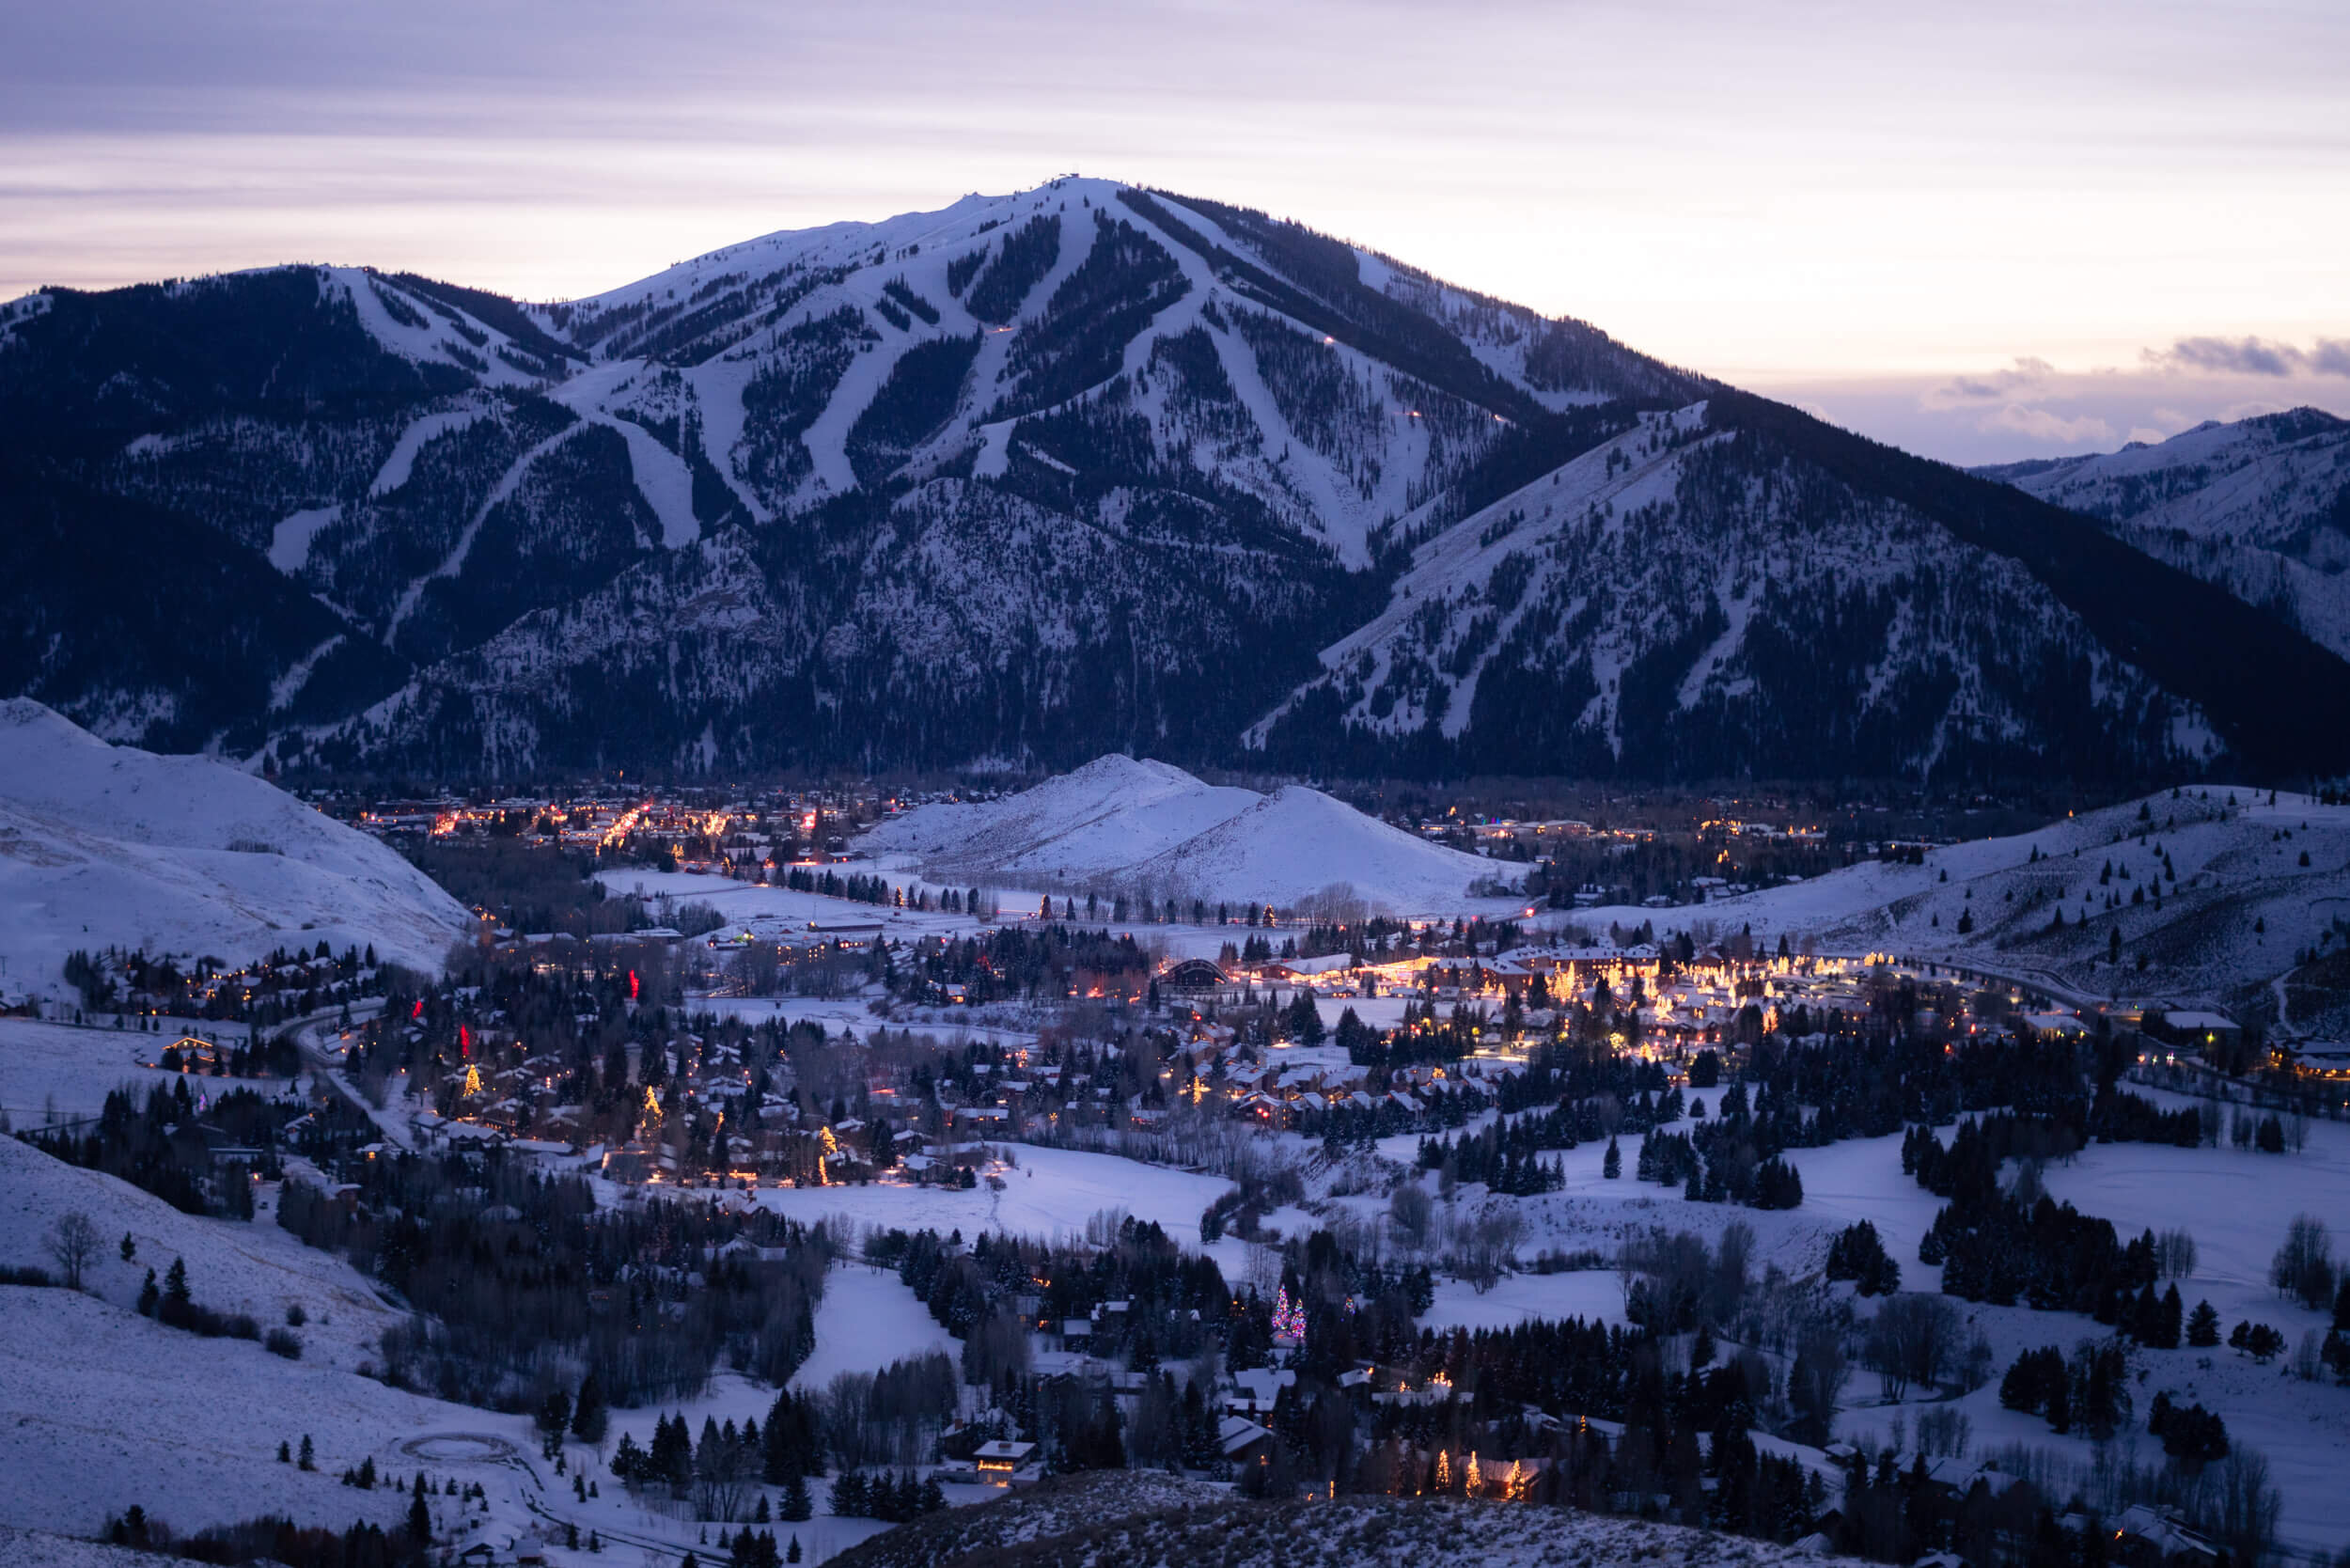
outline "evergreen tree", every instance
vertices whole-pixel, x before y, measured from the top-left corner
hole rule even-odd
[[[299,1448],[298,1468],[304,1471],[311,1471],[316,1469],[314,1447],[311,1436],[306,1434],[301,1440]]]
[[[2153,1325],[2153,1335],[2150,1341],[2155,1348],[2175,1348],[2180,1344],[2183,1329],[2183,1303],[2176,1285],[2172,1283],[2162,1297]]]
[[[801,1562],[803,1558],[802,1550],[797,1535],[793,1534],[791,1538],[789,1546],[785,1556],[785,1562],[794,1564]]]
[[[590,1371],[582,1382],[572,1414],[571,1430],[574,1436],[590,1445],[601,1443],[607,1429],[608,1408],[601,1385],[594,1372]]]
[[[421,1551],[430,1545],[432,1531],[430,1513],[422,1487],[422,1480],[419,1474],[412,1495],[406,1521],[406,1532],[413,1550]]]
[[[154,1317],[157,1313],[160,1303],[160,1293],[154,1270],[150,1267],[146,1274],[146,1278],[137,1299],[137,1309],[142,1316]]]
[[[1603,1161],[1603,1177],[1606,1179],[1620,1179],[1622,1171],[1622,1157],[1618,1140],[1611,1135]]]
[[[2200,1348],[2212,1348],[2219,1342],[2219,1317],[2207,1299],[2200,1302],[2188,1318],[2186,1325],[2186,1341],[2189,1346]]]
[[[780,1517],[789,1522],[806,1521],[812,1516],[812,1502],[805,1477],[795,1472],[786,1482]]]

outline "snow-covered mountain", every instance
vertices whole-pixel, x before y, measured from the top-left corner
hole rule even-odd
[[[1351,909],[1407,915],[1456,914],[1478,903],[1471,885],[1500,877],[1512,868],[1428,843],[1312,789],[1292,785],[1267,795],[1243,788],[1212,786],[1171,765],[1112,754],[1009,798],[986,803],[932,803],[885,822],[859,841],[877,855],[903,855],[932,878],[1131,895],[1155,904],[1168,900]]]
[[[2340,654],[2350,650],[2350,421],[2306,407],[2227,423],[2206,422],[2158,444],[2133,443],[2115,452],[2000,465],[1977,471],[2099,520],[2133,545],[2280,615]]]
[[[0,458],[0,494],[27,525],[1,542],[0,688],[36,696],[115,738],[308,763],[496,776],[556,769],[950,765],[989,758],[1066,767],[1112,750],[1329,772],[1592,772],[1634,776],[2020,770],[2130,776],[2197,769],[2219,753],[2263,772],[2350,767],[2350,725],[2280,724],[2279,689],[2350,719],[2350,667],[2258,611],[2015,491],[1898,455],[1635,353],[1590,326],[1467,293],[1385,258],[1241,208],[1073,177],[930,212],[760,237],[591,299],[534,306],[410,275],[302,266],[95,295],[52,290],[0,309],[0,418],[29,438]]]
[[[326,941],[336,949],[372,945],[383,959],[431,970],[475,923],[463,908],[394,852],[249,774],[203,757],[165,756],[109,745],[36,702],[0,699],[0,959],[11,982],[54,988],[68,952],[111,947],[240,961]]]

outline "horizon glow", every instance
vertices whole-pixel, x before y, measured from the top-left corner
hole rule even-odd
[[[794,11],[726,0],[651,11],[606,3],[306,7],[271,0],[177,8],[117,0],[44,10],[8,0],[0,20],[0,299],[49,285],[95,288],[299,259],[368,263],[542,300],[598,292],[757,233],[943,207],[970,190],[1005,193],[1073,169],[1264,208],[1500,298],[1591,321],[1642,353],[1806,403],[1914,448],[1977,462],[2158,436],[2225,411],[2308,402],[2350,413],[2350,348],[2339,371],[2323,346],[2350,337],[2350,9],[2330,5],[1982,7],[1937,15],[1822,2],[1775,8],[1476,0],[1443,10],[1318,0],[1269,9],[1208,0],[1108,10],[1054,2],[983,12],[932,3]],[[2169,351],[2197,338],[2290,347],[2300,358],[2190,364]],[[1956,377],[1993,378],[2021,359],[2046,369],[1993,402],[1935,396]]]

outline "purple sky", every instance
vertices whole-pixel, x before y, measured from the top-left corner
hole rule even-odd
[[[1594,321],[1644,351],[1799,401],[1883,438],[1966,462],[2106,447],[2254,410],[2309,402],[2350,414],[2350,5],[2301,4],[1661,5],[1456,0],[1449,4],[675,4],[209,0],[200,6],[0,0],[0,299],[46,283],[100,286],[296,259],[375,263],[544,299],[595,291],[757,232],[944,205],[967,190],[1010,191],[1073,169],[1205,194],[1291,215],[1483,290]]]

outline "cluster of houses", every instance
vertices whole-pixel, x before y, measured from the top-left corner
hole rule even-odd
[[[407,835],[449,838],[499,829],[522,820],[524,841],[595,853],[628,840],[680,850],[682,870],[725,872],[776,864],[778,851],[788,859],[802,843],[821,852],[838,847],[854,823],[870,823],[899,806],[890,796],[870,787],[815,791],[780,791],[762,795],[711,798],[711,792],[505,797],[471,802],[449,795],[349,803],[322,800],[317,803],[378,837]]]
[[[2139,1503],[2096,1528],[2086,1515],[2067,1514],[2059,1525],[2076,1536],[2100,1527],[2108,1560],[2127,1568],[2217,1568],[2222,1551],[2172,1511]],[[1226,1372],[1214,1389],[1218,1455],[1236,1469],[1269,1459],[1276,1440],[1268,1425],[1282,1389],[1296,1384],[1295,1370],[1276,1366]],[[1533,1493],[1551,1459],[1414,1450],[1410,1459],[1423,1472],[1434,1472],[1443,1489],[1497,1501],[1518,1500]],[[1063,1347],[1037,1352],[1036,1370],[1047,1376],[1072,1376],[1105,1382],[1124,1397],[1139,1396],[1148,1375],[1088,1357],[1087,1348],[1100,1329],[1099,1318],[1055,1325],[1040,1339]],[[1454,1392],[1441,1372],[1416,1385],[1399,1369],[1360,1361],[1338,1377],[1339,1388],[1370,1405],[1442,1404]],[[1994,1465],[1950,1457],[1926,1460],[1924,1486],[1930,1500],[1950,1508],[1982,1488],[1996,1498],[2023,1482]],[[978,1479],[1010,1486],[1021,1485],[1040,1475],[1043,1456],[1035,1443],[999,1438],[979,1446],[971,1464]],[[1559,1417],[1528,1405],[1523,1416],[1539,1447],[1568,1434],[1609,1450],[1625,1435],[1622,1423],[1584,1416]],[[1862,1458],[1849,1444],[1831,1444],[1813,1465],[1830,1499],[1841,1496],[1844,1474]],[[1831,1556],[1841,1513],[1832,1500],[1795,1546],[1813,1555]],[[1937,1568],[1963,1568],[1956,1558],[1928,1559]],[[1628,1509],[1641,1500],[1628,1497],[1615,1499]],[[1106,1303],[1102,1310],[1116,1311],[1123,1303]]]

